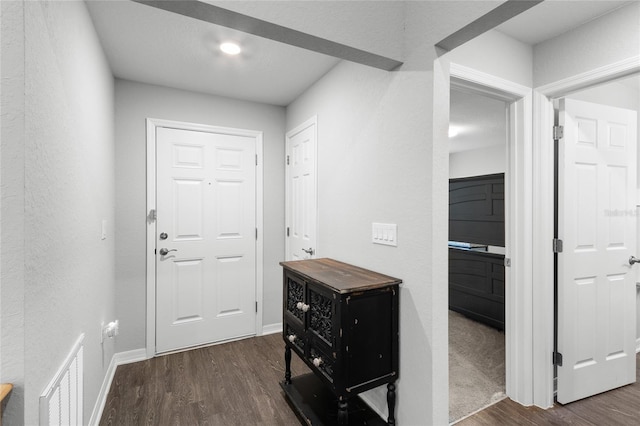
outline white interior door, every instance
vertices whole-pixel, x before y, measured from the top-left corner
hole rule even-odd
[[[317,213],[316,158],[317,134],[316,129],[317,125],[315,117],[287,133],[286,141],[287,163],[287,260],[296,260],[314,258],[317,250]]]
[[[558,258],[558,350],[562,355],[562,366],[558,367],[558,402],[567,403],[634,382],[636,374],[635,339],[636,304],[635,299],[635,267],[629,263],[630,256],[636,255],[636,209],[635,205],[637,132],[635,112],[579,101],[565,99],[560,101],[559,122],[564,126],[564,138],[560,141],[559,160],[559,237],[563,242],[564,247]]]
[[[156,265],[156,352],[162,352],[255,334],[256,295],[256,143],[253,137],[164,128],[157,128],[156,185],[157,208]]]

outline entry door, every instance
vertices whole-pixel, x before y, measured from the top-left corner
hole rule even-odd
[[[635,337],[636,307],[636,267],[630,264],[629,257],[636,254],[636,128],[636,112],[567,99],[561,101],[559,116],[564,129],[564,137],[559,143],[559,237],[563,242],[563,251],[558,256],[558,350],[562,355],[562,366],[558,367],[558,402],[567,403],[634,382],[636,374]]]
[[[316,175],[316,122],[315,117],[288,133],[286,147],[287,155],[287,260],[297,260],[314,258],[317,247],[317,198]]]
[[[256,295],[256,194],[255,139],[251,137],[164,128],[157,128],[157,166],[156,315],[156,345],[158,353],[255,334]]]

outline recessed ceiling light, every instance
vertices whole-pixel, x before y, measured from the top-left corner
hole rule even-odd
[[[240,53],[241,49],[239,45],[235,43],[231,42],[225,42],[220,45],[220,50],[225,53],[229,55],[236,55]]]

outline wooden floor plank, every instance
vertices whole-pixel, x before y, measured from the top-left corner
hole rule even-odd
[[[119,366],[112,382],[100,423],[101,426],[114,425],[226,425],[294,426],[300,423],[285,398],[279,385],[284,376],[284,346],[281,335],[268,335],[159,357],[136,363]],[[587,426],[627,426],[640,424],[640,382],[564,406],[557,405],[548,410],[532,407],[524,407],[508,399],[503,400],[457,423],[458,426],[484,426],[507,425],[540,426],[566,425]],[[296,355],[292,357],[292,372],[294,376],[307,373],[308,369]],[[640,381],[640,355],[637,376]]]
[[[299,421],[287,402],[278,383],[284,379],[284,345],[280,334],[249,339],[172,354],[118,367],[109,392],[100,425],[265,425],[300,425]],[[296,357],[292,358],[292,371],[294,375],[308,373],[308,368]]]
[[[640,425],[640,354],[636,354],[636,383],[565,405],[556,404],[551,409],[545,410],[535,407],[525,407],[507,398],[485,409],[456,423],[455,426],[523,425],[532,426],[565,425],[588,426],[635,426]]]

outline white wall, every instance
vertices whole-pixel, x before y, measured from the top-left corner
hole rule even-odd
[[[14,390],[8,399],[3,415],[6,424],[24,424],[24,248],[24,141],[25,105],[24,86],[24,8],[22,2],[0,2],[2,11],[1,80],[2,91],[1,106],[2,110],[1,125],[1,164],[0,169],[2,185],[0,189],[1,203],[1,215],[0,265],[2,292],[0,315],[1,321],[0,337],[2,354],[0,369],[0,382],[14,383]]]
[[[640,36],[639,32],[640,12],[640,2],[632,2],[631,4],[550,40],[537,44],[534,48],[534,62],[533,75],[534,87],[545,85],[607,65],[636,56],[640,50]]]
[[[495,145],[483,148],[453,153],[449,154],[449,174],[450,178],[458,178],[483,175],[499,173],[505,173],[506,167],[506,145]]]
[[[430,2],[408,2],[406,16],[405,65],[397,71],[388,73],[343,61],[287,108],[287,129],[291,129],[316,114],[318,118],[318,189],[319,229],[318,256],[336,259],[403,279],[400,296],[400,374],[396,412],[399,425],[448,424],[447,314],[447,289],[446,268],[438,269],[435,264],[446,264],[446,231],[447,205],[434,204],[434,191],[446,192],[447,152],[443,151],[435,159],[432,140],[433,80],[434,37],[428,24],[433,22]],[[371,244],[371,222],[394,223],[398,225],[398,248]],[[381,387],[364,394],[371,404],[386,415],[386,389]],[[432,188],[435,172],[446,175],[440,188]],[[441,218],[446,226],[433,228],[437,218]]]
[[[532,47],[495,30],[491,30],[447,53],[446,58],[452,62],[461,65],[528,87],[532,87],[533,53]]]
[[[38,424],[38,398],[65,358],[79,335],[84,332],[84,367],[85,423],[88,420],[113,352],[113,342],[100,346],[99,322],[114,319],[114,253],[113,80],[84,4],[80,2],[34,2],[3,2],[3,36],[8,32],[17,44],[3,46],[3,71],[22,69],[22,74],[6,85],[3,77],[3,95],[16,104],[9,117],[3,115],[2,130],[2,194],[3,374],[12,363],[18,366],[18,374],[11,374],[18,385],[8,403],[4,421],[8,424]],[[23,313],[15,306],[13,312],[5,313],[5,291],[8,287],[10,297],[22,302]],[[100,240],[101,222],[107,220],[109,231],[106,241]],[[12,331],[5,329],[7,322],[17,323]]]
[[[163,119],[263,131],[264,163],[264,289],[263,325],[281,323],[281,272],[278,262],[284,260],[284,108],[183,91],[118,79],[115,86],[116,112],[115,126],[116,130],[116,248],[117,314],[121,322],[121,332],[117,344],[118,352],[144,348],[146,327],[146,215],[146,118]]]

